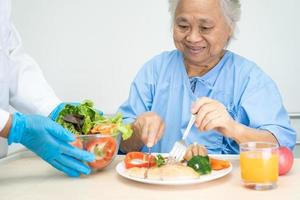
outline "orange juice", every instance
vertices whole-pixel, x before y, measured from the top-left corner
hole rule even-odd
[[[240,160],[241,174],[242,178],[245,183],[254,183],[258,184],[271,183],[276,183],[278,175],[278,168],[279,156],[277,151],[251,150],[253,151],[249,151],[241,152],[240,155]]]

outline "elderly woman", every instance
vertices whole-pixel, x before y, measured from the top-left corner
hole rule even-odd
[[[169,152],[176,141],[180,139],[192,114],[196,114],[196,121],[186,141],[190,144],[196,142],[206,147],[209,153],[222,154],[234,154],[239,153],[239,143],[250,141],[258,141],[277,142],[281,145],[294,148],[296,137],[295,131],[290,126],[288,114],[284,107],[278,89],[272,79],[268,76],[253,62],[226,49],[228,44],[232,37],[237,23],[240,17],[240,2],[236,0],[169,0],[170,11],[173,18],[173,39],[177,50],[162,53],[156,56],[146,63],[138,73],[132,84],[128,100],[120,108],[126,121],[133,124],[134,135],[129,141],[122,141],[120,149],[124,152],[138,150],[147,151],[147,146],[156,152]]]

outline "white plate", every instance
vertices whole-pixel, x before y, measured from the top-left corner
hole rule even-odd
[[[219,171],[212,170],[212,172],[211,174],[203,175],[196,179],[178,180],[155,180],[138,178],[129,176],[126,172],[126,169],[123,161],[122,161],[116,166],[116,170],[118,174],[125,178],[135,181],[149,184],[168,185],[182,185],[195,184],[202,183],[217,179],[222,177],[228,174],[232,171],[232,165],[230,162],[230,167],[222,170],[217,170]]]

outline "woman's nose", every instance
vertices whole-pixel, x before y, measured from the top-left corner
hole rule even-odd
[[[203,38],[199,31],[197,30],[192,30],[187,34],[186,39],[187,41],[193,43],[201,42],[203,39]]]

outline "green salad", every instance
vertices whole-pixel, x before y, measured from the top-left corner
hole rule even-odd
[[[123,124],[123,120],[121,112],[113,116],[107,117],[102,114],[93,107],[93,102],[89,100],[84,100],[80,105],[67,104],[60,112],[56,121],[58,123],[68,130],[76,135],[83,135],[99,133],[106,134],[111,134],[113,137],[121,133],[123,140],[130,138],[133,132],[130,124]]]

